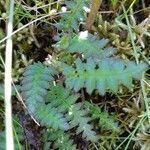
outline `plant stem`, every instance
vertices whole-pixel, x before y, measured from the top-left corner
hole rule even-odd
[[[5,61],[5,93],[5,119],[6,135],[6,150],[14,150],[13,132],[12,118],[12,114],[11,97],[11,91],[12,93],[11,85],[12,77],[11,79],[12,56],[12,40],[11,35],[13,31],[13,18],[14,4],[14,0],[10,0],[9,17],[7,28],[7,36],[10,36],[7,40],[6,42],[6,46]]]
[[[91,28],[94,22],[99,9],[101,4],[102,0],[93,0],[92,3],[90,12],[88,17],[86,21],[86,28],[87,30],[91,30]]]

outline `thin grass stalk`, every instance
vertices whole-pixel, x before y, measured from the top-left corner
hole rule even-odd
[[[124,6],[122,6],[123,8],[124,13],[127,24],[130,37],[134,52],[134,56],[137,64],[139,63],[138,57],[138,53],[135,45],[133,36],[131,26],[128,18],[127,13]],[[148,120],[150,124],[150,110],[149,106],[146,92],[145,87],[145,85],[142,80],[144,79],[144,74],[141,81],[141,87],[144,101],[146,109]]]
[[[0,39],[0,44],[6,41],[6,40],[20,31],[29,26],[36,22],[46,18],[49,17],[56,15],[56,16],[61,14],[65,14],[63,13],[65,12],[59,12],[57,13],[53,13],[47,14],[32,21],[24,25],[10,34],[5,37],[1,40]],[[68,12],[70,11],[66,12],[65,13],[70,13]],[[53,25],[53,24],[52,23],[52,25]]]
[[[5,79],[4,83],[5,87],[4,91],[5,101],[5,118],[6,142],[6,150],[14,150],[13,130],[12,119],[12,112],[11,95],[12,90],[11,87],[11,83],[12,79],[11,75],[12,67],[12,47],[13,49],[12,37],[10,35],[12,34],[13,30],[13,20],[14,4],[14,0],[10,0],[9,7],[9,15],[7,27],[7,36],[9,37],[6,42],[5,62]]]

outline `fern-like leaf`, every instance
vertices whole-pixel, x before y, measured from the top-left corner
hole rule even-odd
[[[88,58],[86,63],[82,63],[80,59],[76,59],[75,64],[76,68],[66,65],[64,65],[64,69],[63,73],[66,77],[66,81],[65,82],[67,86],[71,89],[74,89],[77,93],[81,88],[85,87],[88,93],[91,94],[94,89],[98,89],[99,93],[102,95],[104,95],[107,89],[108,89],[116,93],[118,89],[120,84],[122,84],[130,89],[132,85],[132,78],[137,79],[137,80],[141,79],[143,71],[147,68],[145,64],[138,64],[138,65],[133,62],[128,62],[126,65],[122,60],[114,59],[104,59],[99,62],[98,63],[94,62],[92,58]]]
[[[81,108],[82,104],[80,103],[74,103],[77,101],[78,97],[74,95],[71,94],[70,91],[65,89],[61,86],[57,86],[59,85],[52,87],[50,91],[48,93],[47,97],[47,101],[51,103],[52,105],[56,107],[63,112],[67,113],[66,114],[66,117],[68,120],[71,127],[72,128],[78,126],[77,130],[77,134],[83,132],[83,137],[87,138],[87,139],[92,141],[96,141],[97,139],[96,133],[93,131],[91,125],[88,123],[90,120],[91,119],[85,116],[89,113],[88,112],[86,109],[83,109]]]
[[[81,22],[85,21],[85,13],[84,15],[85,10],[84,10],[87,6],[88,8],[89,2],[89,0],[65,0],[66,7],[69,9],[70,13],[63,14],[61,17],[61,20],[55,25],[59,28],[58,29],[65,31],[63,32],[69,31],[75,29],[73,30],[78,30],[79,26],[79,22],[83,21]]]
[[[70,138],[68,134],[60,130],[54,130],[48,129],[45,134],[46,134],[45,139],[46,137],[46,143],[47,141],[54,142],[53,147],[53,149],[66,150],[76,150],[76,145],[73,144],[73,140],[71,139]],[[47,147],[48,149],[48,146]]]
[[[28,66],[26,70],[23,75],[24,76],[22,82],[22,89],[21,87],[22,93],[23,99],[24,99],[27,106],[29,110],[32,114],[35,112],[38,107],[39,106],[44,103],[44,97],[47,93],[47,89],[49,88],[49,82],[53,80],[53,79],[52,75],[54,74],[54,70],[53,69],[49,67],[45,67],[43,64],[39,63],[35,63],[32,65]]]
[[[83,132],[82,136],[86,138],[88,140],[95,142],[98,140],[98,137],[97,137],[95,132],[92,129],[91,125],[87,123],[91,120],[90,117],[86,117],[85,115],[87,114],[87,110],[81,110],[81,103],[79,103],[71,107],[69,112],[67,116],[67,118],[71,121],[69,122],[72,128],[73,127],[78,126],[77,130],[77,134],[81,133],[82,132]]]
[[[99,126],[103,129],[111,130],[113,132],[119,132],[120,130],[118,126],[118,123],[114,120],[115,119],[106,112],[102,112],[100,108],[101,107],[99,107],[88,102],[86,102],[84,106],[88,109],[91,115],[92,119],[95,119],[93,120],[98,119],[99,121]]]
[[[67,121],[58,110],[50,105],[51,104],[47,105],[45,103],[45,97],[47,94],[47,89],[49,88],[50,84],[50,83],[53,79],[52,75],[53,76],[55,72],[52,67],[45,67],[43,64],[39,63],[34,63],[34,64],[29,66],[26,70],[22,81],[22,92],[23,98],[25,101],[27,105],[28,111],[38,120],[42,125],[54,127],[52,128],[56,129],[60,128],[58,129],[68,130],[69,128]]]
[[[34,115],[36,119],[40,121],[41,125],[50,126],[54,128],[54,129],[58,129],[67,130],[69,129],[69,124],[67,122],[66,118],[64,118],[62,114],[54,107],[50,106],[52,105],[50,104],[47,105],[43,105],[39,106],[38,111],[36,111],[36,113]]]
[[[71,38],[68,36],[63,36],[61,39],[55,46],[58,49],[64,49],[68,51],[70,53],[79,53],[83,54],[85,58],[93,57],[96,58],[100,59],[104,58],[109,57],[116,52],[116,49],[112,47],[107,48],[106,45],[108,44],[109,40],[107,39],[102,39],[100,40],[95,38],[97,37],[91,34],[86,31],[83,32],[81,32],[77,35],[76,35],[72,38]]]

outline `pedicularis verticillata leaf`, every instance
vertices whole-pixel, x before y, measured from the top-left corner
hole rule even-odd
[[[83,137],[87,139],[87,140],[96,141],[98,140],[98,137],[97,137],[95,132],[92,129],[92,125],[89,124],[90,119],[88,116],[87,118],[88,112],[87,110],[82,108],[82,103],[76,103],[78,96],[75,95],[70,92],[70,91],[59,85],[52,87],[50,91],[49,91],[46,100],[47,98],[47,102],[50,102],[50,104],[57,108],[60,112],[65,113],[67,114],[65,115],[69,123],[71,129],[72,128],[77,127],[77,131],[76,129],[77,134],[81,133],[82,132]]]
[[[54,107],[49,104],[50,105],[46,105],[45,102],[45,96],[46,96],[48,91],[47,90],[50,86],[50,82],[54,81],[53,76],[57,72],[51,67],[47,67],[45,66],[41,63],[34,63],[33,65],[29,65],[24,73],[24,76],[22,82],[22,89],[21,87],[22,93],[23,99],[24,99],[28,109],[29,112],[39,123],[46,126],[51,126],[55,129],[59,129],[68,130],[69,128],[66,118],[64,118],[62,114]]]
[[[66,118],[64,117],[62,113],[58,112],[60,111],[52,105],[51,104],[45,105],[40,104],[42,105],[40,106],[39,106],[38,110],[32,115],[36,117],[35,118],[39,121],[41,125],[53,127],[55,129],[68,130],[70,128]]]
[[[109,41],[108,39],[102,39],[100,40],[96,38],[96,36],[91,35],[93,34],[89,34],[86,30],[85,32],[81,32],[79,33],[81,34],[77,35],[70,40],[69,45],[66,49],[71,53],[75,53],[75,52],[83,54],[85,58],[87,58],[92,57],[101,59],[103,58],[110,57],[111,55],[115,53],[116,49],[112,47],[106,48],[107,45]]]
[[[60,21],[56,25],[58,29],[63,31],[66,32],[76,30],[78,30],[79,26],[79,22],[85,21],[86,17],[85,10],[89,5],[89,0],[65,0],[66,7],[68,12],[66,14],[62,14],[61,17]]]
[[[99,106],[92,104],[89,102],[85,102],[84,105],[84,107],[88,109],[91,115],[91,118],[95,120],[98,120],[99,125],[102,129],[102,130],[104,129],[109,130],[113,132],[118,132],[120,131],[117,121],[110,115],[106,112],[103,112]]]
[[[54,143],[53,147],[54,149],[65,150],[76,150],[76,144],[75,146],[73,141],[68,134],[60,130],[55,130],[51,129],[50,131],[50,129],[48,130],[44,133],[44,137],[46,134],[46,142],[47,142],[46,144],[50,142],[48,141],[53,141]],[[46,149],[50,148],[48,147],[49,148],[44,148]]]
[[[66,79],[65,83],[70,89],[74,89],[76,92],[85,87],[88,93],[91,94],[94,89],[98,90],[100,95],[104,95],[108,89],[114,92],[117,92],[119,87],[121,84],[129,88],[132,86],[132,79],[135,79],[140,80],[142,76],[143,71],[147,68],[145,63],[136,65],[134,62],[130,62],[126,63],[119,59],[111,59],[107,58],[102,60],[98,62],[94,62],[93,58],[88,58],[86,62],[82,62],[79,58],[75,62],[75,68],[71,67],[73,66],[64,65],[64,69],[63,74],[65,75]]]
[[[87,58],[92,57],[98,59],[102,59],[108,57],[109,57],[115,53],[116,51],[116,49],[112,47],[107,47],[107,45],[109,41],[108,39],[102,39],[100,40],[95,36],[91,34],[86,31],[82,32],[79,33],[79,34],[72,37],[72,38],[67,35],[62,37],[60,41],[55,45],[56,48],[61,49],[65,49],[67,52],[72,53],[78,53],[83,54],[84,58]]]
[[[59,41],[54,45],[55,49],[54,56],[55,63],[48,67],[40,63],[34,63],[33,65],[29,65],[23,75],[22,86],[21,90],[23,98],[31,115],[42,125],[52,129],[56,134],[56,135],[51,132],[51,138],[47,139],[55,142],[53,145],[54,149],[60,149],[64,150],[75,149],[75,147],[67,134],[73,133],[73,137],[82,135],[82,137],[89,141],[96,142],[98,138],[95,131],[93,131],[92,120],[98,119],[98,126],[114,132],[119,132],[118,125],[106,112],[102,112],[99,106],[91,105],[93,104],[84,105],[86,100],[82,100],[81,96],[74,94],[84,87],[86,91],[82,90],[83,95],[90,94],[97,89],[100,95],[105,95],[107,91],[117,93],[120,86],[122,85],[131,88],[133,80],[140,80],[144,71],[147,69],[147,65],[143,63],[140,64],[130,61],[126,63],[123,60],[111,58],[116,53],[116,49],[110,46],[109,39],[99,39],[94,32],[94,36],[86,31],[80,32],[79,27],[82,22],[86,21],[87,14],[85,12],[89,6],[89,0],[64,0],[65,7],[67,8],[67,12],[59,16],[61,17],[57,24],[55,24],[57,28],[62,33],[59,33]],[[60,51],[61,49],[64,55],[69,53],[70,59],[74,58],[71,62],[64,61],[59,58]],[[61,80],[60,75],[65,80]],[[58,81],[62,83],[58,85]]]
[[[46,67],[41,63],[34,63],[33,65],[29,65],[23,75],[24,76],[22,82],[22,89],[21,87],[22,93],[23,99],[24,99],[26,104],[29,109],[30,112],[33,113],[35,112],[39,105],[40,106],[44,101],[44,96],[45,96],[50,85],[49,84],[53,79],[52,75],[54,74],[55,70],[51,69],[53,68]]]

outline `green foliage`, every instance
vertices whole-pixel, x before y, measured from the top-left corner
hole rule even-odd
[[[58,28],[59,29],[65,32],[72,31],[74,28],[74,30],[78,30],[79,26],[79,22],[84,21],[85,21],[85,15],[84,11],[85,12],[84,8],[87,7],[88,7],[89,1],[90,0],[65,0],[66,8],[69,9],[70,12],[65,14],[62,14],[60,21],[56,25]]]
[[[67,86],[68,87],[75,90],[76,92],[85,87],[88,93],[91,94],[94,89],[97,89],[99,92],[99,94],[103,95],[105,94],[107,89],[108,89],[116,93],[118,90],[120,84],[122,84],[127,87],[130,88],[132,87],[132,78],[139,80],[142,76],[142,72],[146,69],[146,65],[144,64],[138,64],[138,65],[133,62],[128,62],[126,65],[122,60],[116,59],[104,59],[98,62],[94,62],[94,60],[90,58],[86,60],[88,61],[87,62],[83,62],[79,59],[78,58],[75,62],[75,68],[72,67],[67,65],[64,65],[64,69],[63,74],[64,74],[66,78],[65,82]]]
[[[16,0],[14,9],[13,44],[14,49],[13,54],[12,76],[14,84],[18,83],[17,90],[20,91],[20,76],[23,72],[25,67],[27,66],[21,82],[21,95],[27,107],[28,108],[24,108],[20,101],[16,101],[19,96],[12,86],[12,101],[13,113],[18,114],[22,122],[23,127],[14,125],[13,131],[14,135],[15,150],[34,149],[34,145],[37,149],[50,150],[69,150],[82,149],[95,150],[136,149],[149,150],[150,144],[150,93],[149,82],[150,76],[149,69],[143,77],[142,75],[147,67],[143,62],[150,64],[150,55],[149,51],[150,47],[150,24],[149,5],[148,0],[136,1],[128,0],[130,1],[108,0],[104,1],[100,0],[28,0],[22,1]],[[6,42],[1,42],[0,49],[0,118],[1,125],[0,128],[0,150],[6,150],[5,142],[4,119],[4,83],[3,85],[5,67],[3,63],[5,55]],[[1,20],[0,33],[0,39],[5,40],[7,20],[9,17],[7,11],[8,1],[0,0],[0,7]],[[101,3],[98,12],[93,12],[95,5],[98,1]],[[29,65],[32,61],[45,61],[44,63],[36,63]],[[27,113],[26,109],[32,117],[22,115],[22,113]],[[32,119],[32,118],[40,124],[40,128]],[[129,60],[135,60],[138,64]],[[141,85],[139,80],[142,76]],[[91,16],[92,12],[94,13],[93,18]],[[48,58],[43,58],[48,55]],[[89,29],[89,31],[84,30]]]
[[[44,134],[44,142],[45,140],[44,147],[45,149],[49,149],[49,143],[48,143],[49,141],[54,142],[53,145],[53,149],[66,150],[76,150],[76,145],[73,144],[73,140],[71,139],[70,138],[68,134],[63,132],[64,131],[58,130],[54,130],[56,131],[48,129]]]
[[[45,66],[40,63],[35,63],[32,65],[28,66],[28,67],[24,73],[24,76],[22,81],[22,85],[23,85],[21,89],[22,91],[23,99],[25,99],[29,112],[43,125],[47,126],[51,126],[56,129],[61,129],[66,130],[69,128],[67,123],[65,119],[56,109],[50,105],[46,105],[45,102],[44,96],[46,96],[47,92],[48,87],[49,89],[50,83],[53,79],[52,75],[56,72],[51,68]]]
[[[83,132],[83,137],[85,137],[89,140],[96,141],[97,137],[95,136],[95,132],[91,129],[92,127],[88,124],[89,120],[90,119],[84,115],[88,115],[86,110],[81,110],[81,103],[75,104],[76,101],[78,97],[74,96],[76,95],[71,95],[70,91],[64,89],[63,87],[59,86],[53,86],[49,92],[47,90],[50,84],[49,82],[53,79],[51,75],[54,73],[51,68],[50,68],[49,72],[47,67],[45,67],[40,63],[34,63],[34,64],[28,67],[24,74],[24,77],[22,81],[23,86],[22,87],[22,92],[28,108],[30,113],[43,125],[52,127],[55,129],[59,129],[68,130],[70,124],[70,128],[75,128],[73,127],[78,126],[77,131],[78,134],[82,132]],[[47,103],[48,102],[50,102],[50,104],[45,104],[44,97],[46,96]],[[63,113],[66,113],[67,122],[64,116],[63,117]],[[61,95],[60,93],[61,90]],[[69,126],[68,124],[69,121]]]
[[[62,37],[62,38],[55,46],[56,48],[63,49],[67,50],[67,52],[72,53],[79,53],[83,54],[85,58],[93,57],[96,58],[100,59],[104,58],[109,57],[116,52],[116,49],[111,47],[107,48],[105,48],[109,41],[108,39],[100,39],[102,40],[96,39],[96,36],[94,36],[86,31],[84,32],[80,32],[77,36],[76,34],[73,38],[68,36],[68,35]]]
[[[43,105],[39,106],[38,110],[34,113],[36,114],[33,114],[38,121],[40,121],[41,125],[50,126],[54,128],[54,129],[58,129],[67,130],[69,129],[69,125],[68,125],[67,121],[59,111],[58,109],[53,106],[50,105],[52,104],[47,104],[49,105]]]
[[[80,23],[85,21],[86,17],[84,8],[89,6],[89,0],[65,0],[67,12],[62,14],[60,19],[56,25],[60,33],[60,39],[54,46],[55,48],[53,61],[50,63],[54,63],[48,67],[43,65],[42,63],[35,63],[32,65],[28,66],[23,76],[22,85],[21,89],[23,98],[27,106],[29,112],[42,126],[46,126],[48,128],[44,136],[45,142],[44,149],[51,149],[49,148],[64,150],[72,150],[76,149],[72,139],[76,135],[80,134],[85,141],[92,142],[97,142],[99,138],[93,130],[92,123],[98,122],[95,126],[102,129],[114,132],[118,134],[120,130],[117,123],[109,113],[103,112],[99,106],[87,102],[84,98],[95,96],[97,97],[96,92],[91,95],[94,90],[98,90],[99,94],[104,96],[107,92],[117,93],[119,89],[122,85],[130,89],[133,87],[132,80],[140,80],[144,71],[145,71],[147,67],[144,63],[138,64],[131,61],[125,62],[120,59],[111,57],[116,53],[116,48],[110,47],[109,41],[114,41],[115,37],[119,38],[119,30],[116,34],[108,32],[117,29],[110,24],[104,23],[103,26],[107,28],[98,27],[98,32],[103,34],[102,40],[87,31],[79,32]],[[120,47],[120,43],[115,46]],[[61,85],[57,84],[61,81]],[[52,145],[48,145],[50,141]],[[73,92],[79,92],[76,94]],[[106,35],[104,39],[104,35]]]
[[[89,118],[85,116],[89,113],[88,112],[87,110],[82,108],[82,103],[74,103],[76,102],[78,98],[77,96],[70,93],[70,91],[65,89],[61,86],[54,86],[56,87],[52,87],[52,88],[48,93],[47,97],[47,101],[51,102],[52,105],[58,108],[58,110],[64,112],[62,113],[66,113],[66,117],[69,121],[70,127],[73,128],[77,126],[78,126],[77,130],[77,134],[83,132],[83,137],[87,138],[89,140],[93,141],[97,141],[97,137],[96,134],[92,129],[91,125],[87,123],[90,121],[90,118]],[[60,92],[61,90],[61,94]]]
[[[77,104],[78,96],[72,94],[70,90],[65,89],[64,87],[59,85],[54,86],[50,83],[54,80],[53,76],[57,74],[56,69],[52,67],[47,67],[39,63],[35,63],[27,67],[22,82],[22,94],[31,115],[41,123],[39,124],[55,129],[68,130],[76,127],[76,133],[78,134],[82,133],[82,137],[94,142],[98,140],[96,133],[92,130],[92,126],[88,123],[92,120],[88,115],[90,110],[92,119],[100,119],[99,124],[100,126],[113,131],[117,131],[117,126],[108,114],[100,111],[99,107],[96,107],[89,105],[88,109],[84,108],[82,103],[80,101]],[[62,72],[66,79],[65,80],[66,86],[78,92],[80,89],[85,87],[88,93],[91,94],[94,89],[98,89],[99,93],[103,96],[108,89],[116,93],[120,84],[122,84],[127,87],[132,87],[132,78],[137,79],[141,79],[142,73],[146,68],[146,64],[140,64],[136,65],[134,62],[130,62],[126,63],[121,60],[117,59],[107,58],[100,60],[94,61],[91,57],[86,60],[86,62],[82,62],[78,57],[75,62],[75,67],[63,63],[61,67],[63,71]]]
[[[98,122],[100,127],[102,128],[100,129],[105,129],[110,130],[114,132],[119,132],[120,128],[119,130],[118,124],[119,123],[115,122],[114,118],[113,118],[106,112],[102,112],[100,108],[101,107],[99,107],[96,105],[94,105],[88,102],[86,102],[84,106],[88,109],[91,115],[92,119],[96,120],[95,119],[99,120]]]
[[[23,75],[24,76],[22,82],[22,89],[21,87],[23,99],[25,99],[27,107],[29,108],[29,112],[34,113],[39,106],[44,103],[44,97],[47,93],[47,89],[48,89],[50,85],[49,84],[53,79],[52,75],[54,74],[54,70],[51,68],[45,67],[43,64],[39,63],[35,63],[32,65],[28,66],[26,70]]]

